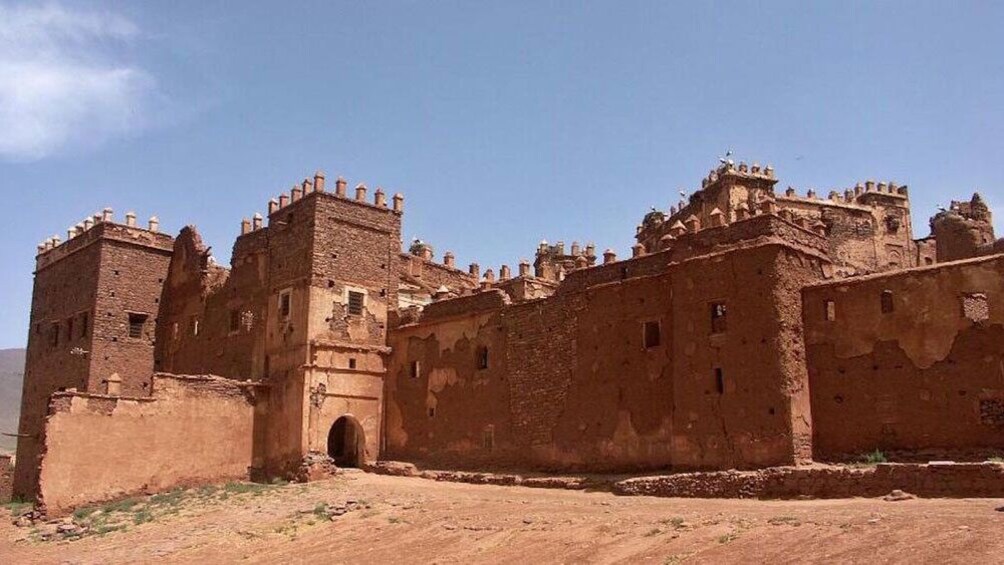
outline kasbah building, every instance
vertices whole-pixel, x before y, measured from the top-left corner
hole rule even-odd
[[[907,186],[870,181],[827,194],[779,192],[773,168],[726,161],[707,175],[686,202],[644,215],[629,259],[586,245],[541,242],[533,261],[498,269],[458,268],[453,255],[416,240],[405,253],[400,239],[404,199],[316,174],[268,203],[268,214],[243,220],[228,269],[215,263],[194,226],[173,237],[160,232],[156,217],[142,228],[130,212],[120,224],[108,209],[38,246],[14,484],[15,496],[33,499],[51,513],[130,494],[233,479],[313,477],[318,468],[372,466],[379,460],[409,462],[428,469],[570,473],[635,473],[800,468],[850,461],[878,449],[895,462],[980,461],[1004,447],[1004,245],[995,240],[989,209],[978,194],[934,215],[927,238],[914,239]],[[917,487],[963,485],[941,471],[940,480],[921,476]],[[981,483],[977,495],[1004,485],[998,468],[995,483]]]

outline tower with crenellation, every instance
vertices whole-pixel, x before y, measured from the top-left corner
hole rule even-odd
[[[160,232],[158,218],[152,217],[145,228],[138,226],[134,212],[126,213],[124,224],[115,222],[109,207],[68,229],[66,241],[54,235],[38,246],[36,261],[18,437],[18,454],[14,483],[15,496],[32,497],[37,489],[45,419],[48,415],[50,395],[58,391],[74,390],[99,395],[148,396],[153,367],[154,329],[158,316],[161,287],[168,268],[173,238]]]

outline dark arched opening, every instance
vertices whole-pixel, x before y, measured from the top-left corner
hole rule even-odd
[[[364,460],[365,440],[363,430],[357,421],[350,416],[342,416],[336,420],[329,431],[327,447],[329,455],[338,467],[358,467]]]

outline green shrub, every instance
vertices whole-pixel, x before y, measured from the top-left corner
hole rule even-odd
[[[863,464],[873,465],[881,463],[886,463],[887,459],[883,452],[877,449],[872,452],[862,455],[860,459]]]

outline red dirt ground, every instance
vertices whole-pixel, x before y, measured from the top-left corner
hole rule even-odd
[[[36,541],[38,529],[14,527],[9,518],[0,523],[0,563],[231,563],[579,563],[706,563],[761,562],[979,563],[1004,562],[1004,516],[1002,499],[920,499],[891,502],[875,499],[778,501],[679,499],[620,497],[606,493],[463,484],[357,473],[308,484],[295,484],[244,491],[241,485],[143,499],[135,506],[114,512],[106,506],[107,523],[124,523],[127,528],[73,541]],[[354,500],[346,514],[329,519],[322,504],[343,506]]]

